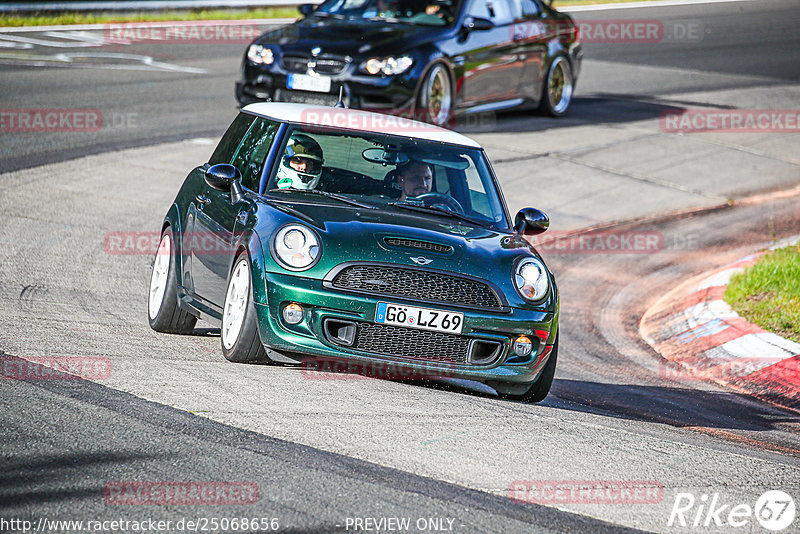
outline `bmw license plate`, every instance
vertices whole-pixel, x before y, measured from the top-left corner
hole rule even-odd
[[[331,78],[324,76],[313,76],[301,74],[289,74],[287,80],[287,89],[311,91],[326,93],[330,92],[331,86]]]
[[[463,313],[442,311],[388,303],[384,302],[378,302],[376,310],[375,323],[386,324],[429,330],[451,334],[460,334],[463,326]]]

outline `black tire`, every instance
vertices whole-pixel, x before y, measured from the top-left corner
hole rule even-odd
[[[574,81],[570,64],[566,57],[562,55],[556,55],[550,65],[544,83],[538,110],[542,113],[554,117],[558,117],[562,116],[567,112],[571,102],[574,85]]]
[[[239,363],[270,362],[258,332],[256,312],[253,302],[252,281],[251,269],[249,257],[244,251],[236,257],[229,275],[225,298],[223,305],[223,315],[221,329],[221,345],[223,354],[228,361]],[[226,320],[232,303],[228,301],[232,294],[231,285],[238,268],[241,262],[245,264],[247,279],[246,301],[244,305],[244,315],[237,333],[232,340],[226,338]],[[225,345],[231,341],[230,347]]]
[[[188,334],[192,332],[197,321],[197,317],[178,307],[174,238],[170,227],[166,227],[162,233],[158,250],[151,269],[151,276],[148,294],[148,318],[150,327],[155,331],[165,333]],[[150,309],[156,306],[151,295],[154,289],[153,285],[157,276],[156,269],[161,254],[168,255],[168,268],[166,276],[166,284],[163,291],[163,296],[157,306],[157,310]],[[165,239],[169,239],[169,248],[166,252],[162,249]]]
[[[452,80],[446,66],[441,63],[435,63],[428,71],[423,79],[418,92],[415,119],[442,127],[450,127],[453,118],[454,94]],[[437,104],[431,104],[431,87],[439,87],[434,92],[439,95],[442,100],[438,107],[442,111],[438,114],[431,110],[437,108]]]
[[[504,398],[531,403],[537,403],[543,401],[548,395],[552,385],[556,368],[557,362],[559,339],[560,331],[556,337],[551,354],[547,362],[538,379],[534,382],[526,393],[520,394],[509,394],[503,395]]]

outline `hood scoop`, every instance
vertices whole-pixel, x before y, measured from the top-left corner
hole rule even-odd
[[[454,251],[454,247],[438,243],[423,240],[398,237],[384,237],[383,242],[388,248],[422,251],[436,253],[444,255],[451,255]]]

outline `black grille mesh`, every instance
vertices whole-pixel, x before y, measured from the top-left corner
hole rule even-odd
[[[338,74],[342,72],[348,63],[344,59],[334,58],[315,58],[311,61],[314,66],[312,68],[313,71],[320,74]],[[309,58],[302,56],[284,56],[282,62],[285,69],[290,72],[301,73],[306,73],[308,70]]]
[[[354,348],[367,352],[407,359],[417,359],[457,364],[466,364],[469,345],[469,339],[461,336],[426,331],[387,325],[359,322]]]
[[[489,286],[484,283],[475,280],[443,274],[409,269],[401,267],[361,265],[347,266],[333,278],[332,287],[353,291],[368,292],[372,294],[405,297],[432,302],[452,303],[456,305],[495,309],[502,308],[502,304]]]
[[[338,95],[333,94],[319,93],[309,91],[291,90],[286,90],[276,89],[275,101],[314,104],[312,105],[330,106],[334,105],[338,100]]]
[[[445,254],[451,254],[453,251],[453,247],[425,241],[402,238],[385,238],[384,242],[388,245],[393,247],[410,248],[430,251]]]

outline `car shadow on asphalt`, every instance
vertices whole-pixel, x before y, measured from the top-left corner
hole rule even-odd
[[[534,111],[507,111],[495,113],[491,112],[467,114],[458,118],[454,129],[465,134],[497,132],[508,133],[545,131],[551,129],[600,124],[616,124],[656,119],[669,114],[679,114],[685,111],[687,106],[707,106],[707,104],[690,102],[672,103],[668,104],[658,101],[652,97],[640,95],[605,94],[595,94],[574,98],[567,114],[559,118],[544,116]]]

